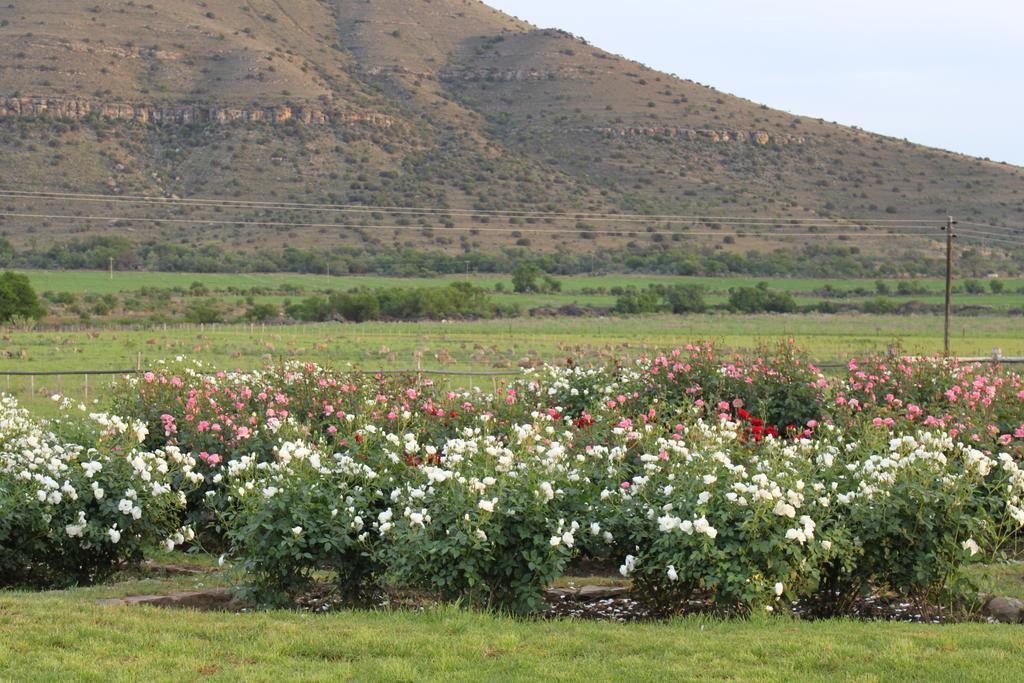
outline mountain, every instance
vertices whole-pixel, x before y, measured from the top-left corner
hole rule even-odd
[[[0,190],[85,193],[112,199],[0,197],[0,233],[21,250],[105,233],[209,249],[335,248],[443,250],[453,254],[516,248],[538,253],[660,250],[666,242],[681,249],[767,252],[817,245],[890,259],[933,258],[942,252],[940,226],[948,213],[989,228],[986,235],[965,236],[980,254],[1019,259],[1024,210],[1024,170],[772,109],[610,54],[564,31],[538,28],[472,0],[44,0],[12,0],[0,6]],[[338,206],[331,212],[296,206],[128,203],[124,198],[142,196]],[[653,217],[667,215],[744,217],[679,223]],[[347,205],[423,208],[420,212],[352,211]],[[874,224],[890,225],[932,237],[888,235]],[[832,219],[853,216],[859,221],[832,227]],[[509,216],[510,211],[558,214]]]

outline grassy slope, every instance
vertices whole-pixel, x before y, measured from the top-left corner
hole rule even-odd
[[[705,619],[686,619],[668,623],[627,625],[587,622],[532,622],[440,608],[418,613],[357,612],[317,615],[282,612],[235,614],[161,610],[153,608],[96,606],[96,598],[146,593],[170,587],[187,588],[196,580],[149,581],[42,594],[0,592],[0,678],[7,680],[297,680],[530,680],[598,681],[627,680],[828,680],[838,678],[863,680],[980,681],[1018,681],[1024,646],[1020,627],[979,624],[939,626],[829,621],[812,623],[763,618],[727,622]]]
[[[770,109],[604,52],[560,32],[538,30],[476,2],[376,0],[372,3],[263,0],[104,5],[89,10],[67,0],[23,0],[0,9],[0,75],[4,94],[82,96],[138,102],[206,103],[242,106],[294,103],[382,112],[396,121],[390,130],[355,127],[230,126],[205,129],[150,128],[120,123],[67,130],[50,122],[0,122],[0,187],[134,193],[417,206],[544,209],[550,211],[636,211],[806,217],[853,215],[878,218],[940,218],[949,210],[967,220],[1019,222],[1024,215],[1023,170],[922,147]],[[395,216],[368,219],[365,232],[329,227],[281,229],[135,223],[128,235],[209,244],[323,247],[344,244],[490,250],[514,244],[519,237],[487,230],[551,227],[455,219],[459,229],[447,231],[431,218],[394,230]],[[747,249],[798,248],[804,243],[856,246],[864,251],[910,257],[938,254],[936,241],[867,239],[851,227],[848,240],[744,237],[726,224],[719,235],[684,237],[672,246]],[[786,146],[693,142],[648,136],[608,138],[592,130],[607,126],[679,127],[756,130],[805,136],[806,144]],[[644,224],[629,226],[638,232],[582,240],[578,235],[529,235],[531,250],[588,250],[655,245]],[[45,235],[48,239],[126,231],[103,223],[53,220],[8,222],[3,228],[21,247]],[[290,221],[345,222],[346,217],[297,211],[284,215]],[[69,206],[11,201],[12,207],[67,215]],[[72,206],[101,213],[131,213],[124,206]],[[524,79],[476,77],[472,74],[537,73]],[[186,216],[195,219],[224,217],[197,209]],[[136,216],[170,215],[152,208]]]

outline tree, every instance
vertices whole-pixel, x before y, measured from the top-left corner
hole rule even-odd
[[[512,275],[514,291],[518,293],[544,293],[557,292],[561,290],[561,283],[549,275],[542,272],[541,268],[533,263],[520,262],[514,267]]]
[[[706,311],[707,305],[704,298],[706,291],[702,285],[678,285],[666,289],[664,296],[673,314],[702,313]]]
[[[902,281],[897,284],[896,293],[901,296],[926,295],[928,292],[927,288],[919,283],[912,281]]]
[[[965,291],[969,294],[981,294],[985,293],[985,288],[983,284],[976,280],[966,280],[963,282]]]
[[[45,310],[27,276],[9,271],[0,274],[0,323],[7,323],[18,318],[24,318],[37,320],[45,314]]]
[[[730,294],[728,306],[731,311],[747,313],[772,312],[787,313],[796,311],[797,307],[795,300],[789,293],[770,290],[766,283],[762,282],[755,287],[742,287],[730,289]]]
[[[539,290],[544,293],[553,293],[561,291],[561,283],[550,275],[546,274],[542,277],[542,282]]]
[[[542,272],[539,267],[531,263],[521,262],[515,266],[512,274],[513,288],[516,293],[529,293],[538,291],[537,280]]]
[[[16,254],[14,247],[6,238],[0,238],[0,267],[8,266],[12,264],[15,258]]]
[[[223,314],[216,300],[212,299],[200,299],[191,302],[186,306],[184,314],[185,320],[190,323],[197,324],[209,324],[221,322]]]
[[[660,298],[656,290],[651,287],[641,290],[630,287],[623,294],[618,297],[614,310],[616,313],[627,314],[636,314],[653,313],[658,311],[660,304]]]
[[[274,319],[280,315],[280,311],[277,305],[266,303],[258,304],[252,303],[243,315],[244,319],[251,322],[264,322]]]

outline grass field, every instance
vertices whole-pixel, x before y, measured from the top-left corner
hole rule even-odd
[[[181,354],[192,355],[225,367],[246,367],[286,356],[338,364],[353,363],[365,368],[416,367],[417,356],[423,368],[506,368],[527,357],[558,361],[569,355],[590,359],[625,352],[630,355],[653,350],[664,350],[689,342],[711,340],[730,349],[747,350],[792,337],[817,360],[844,360],[852,355],[883,351],[896,342],[906,353],[931,354],[942,350],[942,319],[938,316],[777,314],[744,315],[706,314],[701,315],[589,318],[534,318],[447,322],[409,322],[329,323],[282,326],[246,325],[170,326],[139,330],[7,331],[2,337],[0,369],[51,370],[134,366],[140,353],[144,363]],[[1024,355],[1024,337],[1019,318],[992,317],[954,319],[952,346],[957,355],[987,355],[997,346],[1006,355]]]
[[[747,350],[793,337],[815,360],[831,362],[894,348],[913,354],[934,354],[942,349],[942,318],[934,315],[868,315],[864,314],[738,315],[711,313],[702,315],[588,318],[521,318],[464,322],[409,322],[352,324],[159,326],[142,329],[119,329],[98,318],[89,327],[69,327],[67,331],[9,331],[0,336],[0,371],[39,371],[128,369],[181,355],[197,358],[220,368],[250,368],[281,360],[300,359],[339,366],[352,365],[361,369],[423,369],[472,371],[510,371],[541,362],[607,362],[706,339],[730,349]],[[481,275],[428,278],[346,277],[288,274],[214,274],[123,272],[67,271],[26,271],[37,291],[100,295],[114,293],[127,297],[144,287],[187,289],[199,282],[230,309],[243,310],[246,305],[240,292],[256,287],[276,292],[255,297],[256,302],[280,304],[319,292],[365,287],[427,287],[467,280],[493,291],[500,282],[505,292],[492,294],[494,302],[527,308],[573,304],[612,307],[617,299],[607,291],[617,287],[688,283],[705,285],[709,305],[725,303],[729,287],[757,285],[759,278],[684,278],[664,276],[597,275],[561,278],[562,292],[550,294],[514,294],[510,277]],[[1019,318],[994,313],[954,319],[952,350],[962,356],[989,356],[997,347],[1006,356],[1024,355],[1024,332]],[[33,379],[0,377],[0,389],[14,394],[33,407],[46,406],[41,399],[55,393],[94,398],[108,380],[59,377]],[[874,280],[766,279],[772,288],[793,292],[801,305],[822,300],[817,292],[828,285],[838,290],[874,289]],[[1002,280],[1009,294],[957,295],[956,302],[997,308],[1024,307],[1024,280]],[[929,294],[892,299],[940,303],[942,280],[917,280]],[[492,384],[488,378],[458,380],[462,383]],[[290,296],[276,291],[285,286],[300,289]]]
[[[784,617],[725,620],[692,617],[663,623],[619,624],[602,622],[522,620],[441,607],[421,611],[351,611],[322,615],[293,612],[227,613],[96,605],[98,599],[228,585],[230,573],[167,578],[155,573],[107,586],[46,593],[0,592],[0,680],[247,680],[473,681],[486,680],[639,681],[702,680],[813,681],[824,680],[1019,681],[1024,642],[1020,626],[982,624],[920,625],[840,620],[805,622]]]
[[[239,296],[226,291],[232,289],[296,287],[304,291],[289,298],[295,299],[318,292],[341,291],[362,287],[373,289],[391,287],[414,288],[443,286],[455,282],[469,282],[492,291],[500,284],[505,291],[492,296],[496,303],[517,305],[526,309],[541,306],[560,306],[570,304],[610,307],[617,301],[614,295],[594,291],[630,286],[642,288],[652,284],[670,285],[683,283],[703,285],[707,290],[706,302],[713,307],[727,302],[729,288],[767,283],[771,288],[792,293],[801,305],[815,304],[825,299],[817,293],[827,286],[839,291],[849,291],[861,288],[870,291],[872,296],[853,296],[838,300],[847,303],[859,303],[874,297],[875,280],[844,280],[793,278],[647,276],[643,275],[595,275],[558,278],[562,287],[562,292],[550,294],[515,294],[510,276],[476,274],[427,278],[407,278],[372,276],[331,277],[324,275],[276,274],[216,274],[116,272],[112,279],[107,272],[87,271],[26,271],[37,292],[70,292],[78,294],[128,294],[144,287],[189,289],[194,283],[200,283],[226,303],[236,302]],[[987,306],[996,309],[1024,308],[1024,280],[1003,278],[1005,293],[956,294],[957,305]],[[930,304],[942,304],[944,282],[940,279],[922,279],[914,282],[927,290],[926,294],[890,296],[897,303],[915,300]],[[256,302],[281,305],[288,296],[255,296]],[[895,292],[898,281],[889,281],[890,288]]]
[[[113,293],[136,290],[142,287],[188,288],[196,281],[211,289],[262,287],[299,286],[311,290],[395,287],[428,287],[466,280],[492,290],[496,284],[503,283],[510,292],[513,284],[509,275],[476,274],[415,278],[372,276],[340,276],[264,273],[213,274],[195,273],[115,272],[112,279],[107,271],[25,271],[37,291],[55,291]],[[874,289],[875,280],[812,278],[730,277],[691,277],[644,275],[600,274],[562,277],[556,277],[562,284],[563,292],[573,292],[585,288],[606,288],[628,286],[644,287],[650,284],[701,284],[711,291],[724,292],[732,287],[751,286],[765,281],[774,289],[796,293],[813,291],[829,285],[838,290],[847,291],[859,288]],[[934,295],[941,295],[945,282],[938,278],[913,280]],[[1002,278],[1006,291],[1015,292],[1024,286],[1024,279]],[[899,280],[887,280],[894,291]]]
[[[268,680],[450,681],[511,680],[619,681],[710,680],[811,681],[827,680],[1020,681],[1024,638],[1020,626],[969,624],[937,626],[835,620],[812,622],[762,616],[729,622],[699,617],[645,624],[520,620],[450,608],[409,611],[353,611],[322,615],[295,612],[217,613],[96,605],[96,599],[226,585],[237,579],[233,573],[213,573],[199,577],[140,576],[107,586],[41,593],[0,591],[0,680]],[[0,370],[37,371],[131,368],[180,355],[198,358],[218,368],[249,368],[286,358],[370,369],[409,368],[516,372],[520,365],[574,359],[598,364],[706,339],[739,351],[793,337],[817,361],[838,361],[898,345],[905,353],[928,354],[942,350],[942,317],[932,316],[708,314],[635,318],[526,318],[490,321],[295,325],[282,327],[255,325],[170,326],[144,330],[6,331],[0,337]],[[125,282],[94,273],[33,273],[37,288],[58,291],[119,291],[102,287],[187,286],[198,280],[212,288],[298,284],[307,288],[438,284],[438,280],[316,278],[312,276],[254,276],[264,281],[248,283],[246,276],[124,274]],[[1024,355],[1021,319],[992,315],[954,320],[953,350],[961,355],[987,355],[999,347],[1005,355]],[[45,397],[57,392],[80,398],[103,398],[107,378],[0,378],[0,391],[10,391],[41,414],[56,409]],[[1024,582],[1019,564],[977,570],[981,587],[1002,595],[1024,597]],[[572,290],[679,279],[567,278],[562,296],[574,300]],[[712,288],[753,284],[753,280],[716,280]],[[490,377],[454,379],[490,387]],[[802,281],[802,292],[826,282]]]
[[[363,370],[416,368],[445,370],[516,371],[523,364],[564,361],[570,357],[582,362],[601,363],[707,339],[733,350],[746,350],[792,338],[817,361],[845,361],[851,356],[882,352],[894,345],[910,354],[932,354],[942,350],[942,318],[934,316],[812,315],[753,315],[710,314],[694,316],[660,316],[637,318],[533,318],[443,323],[439,322],[343,324],[331,323],[287,326],[238,325],[186,326],[139,330],[100,329],[65,332],[8,331],[0,337],[0,370],[33,371],[128,369],[181,355],[202,359],[218,368],[247,369],[282,360],[299,359],[340,366],[351,364]],[[952,351],[962,356],[987,356],[997,347],[1007,356],[1024,356],[1024,331],[1018,318],[992,316],[957,319],[953,328]],[[86,379],[65,377],[35,379],[0,377],[0,391],[8,391],[30,404],[55,392],[84,398]],[[91,377],[90,398],[106,380]],[[489,387],[488,377],[468,380]]]

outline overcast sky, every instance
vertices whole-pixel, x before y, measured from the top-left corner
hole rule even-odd
[[[486,0],[488,4],[540,26],[563,28],[600,47],[662,70],[783,110],[824,119],[959,152],[1024,165],[1024,0],[688,0]]]

